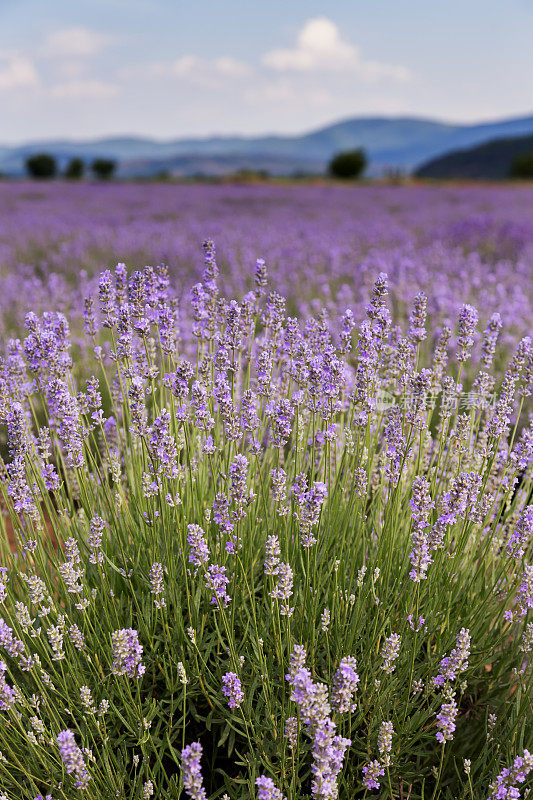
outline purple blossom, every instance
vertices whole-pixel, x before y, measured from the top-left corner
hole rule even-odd
[[[526,565],[517,592],[517,603],[520,615],[524,616],[527,614],[528,610],[533,608],[533,564],[531,565]]]
[[[76,787],[83,790],[87,787],[90,777],[86,767],[82,751],[76,744],[74,734],[70,729],[66,729],[57,734],[57,741],[61,758],[68,774],[74,773],[76,781]]]
[[[385,774],[385,770],[378,760],[373,760],[365,765],[362,770],[364,775],[363,784],[364,787],[369,790],[376,789],[376,790],[380,788],[379,777],[386,775]]]
[[[515,784],[522,784],[528,775],[533,769],[533,755],[528,750],[524,750],[523,755],[515,758],[511,768],[506,768],[499,774],[494,782],[490,784],[489,788],[491,793],[488,800],[517,800],[520,796],[520,792]]]
[[[266,575],[275,575],[277,566],[280,560],[280,548],[278,536],[272,535],[267,537],[266,550],[266,557],[264,565],[264,570]]]
[[[121,629],[112,633],[113,660],[112,672],[116,675],[126,675],[132,678],[138,678],[142,676],[146,669],[141,663],[143,648],[138,639],[138,632],[133,629]]]
[[[159,468],[166,477],[170,479],[175,479],[179,474],[177,461],[178,457],[176,442],[171,432],[171,413],[164,409],[154,420],[150,430],[149,439],[149,445],[155,459],[159,464]]]
[[[303,548],[309,548],[317,542],[316,537],[312,534],[312,529],[318,522],[322,505],[327,495],[327,488],[325,484],[321,482],[314,482],[310,489],[306,491],[299,488],[299,481],[301,476],[297,476],[292,488],[292,492],[298,507],[298,519],[300,531],[300,540]]]
[[[457,634],[457,647],[452,650],[449,656],[443,657],[440,664],[440,672],[434,680],[435,685],[440,687],[446,682],[451,682],[455,680],[459,674],[468,668],[468,659],[470,652],[470,635],[468,629],[462,628],[459,634]]]
[[[356,671],[357,667],[356,660],[352,655],[342,658],[333,678],[333,684],[331,692],[331,704],[333,709],[339,713],[353,712],[356,708],[356,704],[353,700],[360,679]]]
[[[284,562],[279,562],[272,574],[276,576],[277,582],[273,589],[269,592],[269,596],[273,599],[282,601],[280,609],[280,615],[289,617],[293,615],[294,607],[289,606],[287,602],[293,593],[293,571],[289,564]]]
[[[385,721],[381,723],[378,738],[377,744],[382,764],[385,766],[390,766],[390,755],[392,747],[392,737],[394,733],[393,723],[389,721]]]
[[[533,536],[533,505],[526,508],[521,514],[515,526],[515,528],[506,546],[507,551],[512,557],[517,559],[522,557],[528,548]]]
[[[443,703],[440,710],[436,716],[438,731],[436,735],[437,740],[442,744],[453,739],[453,734],[456,727],[455,723],[458,712],[458,710],[454,694],[448,700]]]
[[[188,528],[187,541],[190,549],[189,556],[189,562],[196,566],[206,565],[208,563],[210,553],[203,529],[199,526],[195,524],[190,524],[186,527]]]
[[[382,668],[386,673],[390,674],[395,671],[396,667],[394,661],[398,658],[401,644],[401,635],[393,633],[383,642],[380,653],[384,661]]]
[[[226,588],[230,580],[226,574],[226,568],[215,564],[210,566],[207,570],[205,577],[205,581],[206,587],[212,591],[211,603],[214,605],[219,605],[224,608],[229,604],[231,598],[227,593]]]
[[[185,747],[181,752],[182,777],[185,790],[192,800],[207,800],[207,796],[204,789],[201,768],[202,745],[196,742]]]
[[[429,484],[426,478],[418,476],[413,480],[412,496],[410,503],[413,521],[412,542],[413,548],[409,556],[413,568],[408,575],[413,582],[419,582],[427,577],[427,570],[432,561],[431,551],[433,543],[428,529],[430,514],[435,505],[431,498],[429,491]]]
[[[228,706],[232,709],[240,706],[244,699],[244,695],[242,689],[241,682],[236,673],[228,672],[222,677],[222,689],[223,693],[228,699]]]
[[[7,670],[7,666],[4,661],[0,661],[0,710],[6,711],[16,703],[16,695],[15,691],[7,682],[5,678],[5,673]]]
[[[408,336],[415,344],[423,341],[426,337],[425,325],[427,312],[427,297],[424,292],[419,292],[414,299],[413,310],[409,318],[409,325]]]
[[[286,800],[285,796],[282,793],[275,785],[272,779],[262,775],[256,779],[256,785],[258,788],[258,792],[257,796],[258,800]]]
[[[474,343],[474,337],[475,331],[478,321],[478,312],[474,307],[468,304],[464,304],[461,309],[459,317],[459,329],[457,342],[459,347],[459,351],[457,355],[457,360],[462,363],[469,358],[472,347]]]
[[[496,348],[496,344],[502,325],[501,317],[499,313],[494,313],[489,320],[483,336],[482,347],[482,353],[481,360],[485,367],[490,367],[492,363]]]
[[[330,719],[331,711],[327,687],[323,684],[314,682],[309,671],[305,666],[306,653],[304,647],[296,645],[290,658],[290,670],[286,677],[291,687],[291,700],[298,705],[301,719],[313,741],[312,751],[313,755],[312,773],[313,777],[311,787],[312,795],[319,800],[335,800],[338,796],[338,776],[341,771],[346,751],[352,741],[336,734],[336,724]]]
[[[154,603],[155,607],[160,609],[166,606],[165,598],[162,595],[165,589],[164,582],[164,575],[165,569],[161,563],[157,562],[152,564],[149,575],[150,585],[150,590],[154,597]]]

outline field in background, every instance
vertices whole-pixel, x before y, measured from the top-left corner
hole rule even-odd
[[[86,295],[93,275],[123,260],[132,269],[163,263],[168,264],[174,290],[187,297],[191,287],[200,277],[202,268],[201,243],[206,237],[215,241],[223,291],[229,296],[241,296],[252,287],[255,259],[265,257],[273,287],[288,298],[290,311],[306,316],[326,306],[332,318],[352,307],[357,319],[362,317],[367,296],[378,272],[387,271],[394,302],[403,307],[422,288],[429,296],[429,312],[434,320],[454,318],[461,304],[468,301],[479,307],[483,321],[494,311],[502,311],[506,333],[528,331],[531,322],[529,300],[533,295],[533,188],[504,186],[461,187],[297,185],[181,185],[145,184],[78,185],[1,182],[0,189],[0,316],[3,335],[16,332],[27,310],[29,296],[34,311],[70,309]]]

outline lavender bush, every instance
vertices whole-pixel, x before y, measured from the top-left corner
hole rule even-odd
[[[223,295],[213,243],[204,243],[204,274],[186,298],[173,293],[166,268],[105,271],[70,319],[59,312],[27,313],[25,338],[6,341],[0,381],[0,409],[7,445],[1,483],[4,507],[0,578],[0,798],[215,798],[275,800],[354,798],[516,798],[532,784],[533,527],[532,482],[533,431],[529,415],[533,372],[533,352],[530,337],[509,335],[495,309],[460,302],[455,319],[431,329],[427,312],[436,313],[430,293],[413,291],[411,308],[391,310],[387,275],[378,273],[363,307],[309,316],[287,311],[286,300],[269,285],[265,263],[260,259],[245,293],[229,300]]]

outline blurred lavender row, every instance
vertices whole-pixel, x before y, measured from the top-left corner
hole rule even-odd
[[[377,274],[387,272],[394,308],[400,319],[419,290],[426,291],[433,327],[456,319],[460,306],[469,301],[480,310],[481,323],[500,310],[503,320],[503,342],[514,342],[529,329],[533,291],[533,189],[498,186],[362,186],[242,184],[196,185],[151,184],[77,185],[2,182],[0,188],[0,335],[10,335],[19,330],[30,299],[34,311],[59,310],[75,313],[93,285],[94,275],[121,260],[130,268],[166,263],[178,293],[188,297],[190,287],[200,279],[202,264],[199,244],[208,236],[216,241],[223,289],[227,296],[241,295],[252,287],[255,259],[265,256],[273,285],[288,299],[290,312],[305,316],[318,314],[324,305],[333,321],[351,306],[358,322],[364,315],[364,304]]]

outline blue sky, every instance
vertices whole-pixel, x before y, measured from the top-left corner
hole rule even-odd
[[[271,0],[267,3],[233,0],[0,0],[0,143],[55,137],[91,138],[109,134],[142,134],[162,138],[232,133],[299,132],[345,117],[361,115],[417,115],[457,121],[473,121],[533,113],[531,32],[533,28],[533,0],[331,0],[327,3],[310,0]]]

